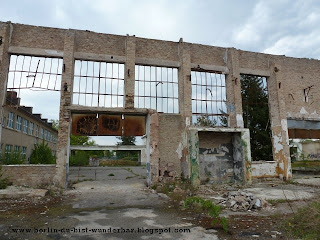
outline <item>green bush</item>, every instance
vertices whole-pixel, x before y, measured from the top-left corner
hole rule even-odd
[[[12,152],[8,153],[3,153],[0,158],[0,160],[1,164],[6,165],[12,165],[23,164],[25,159],[24,158],[21,154],[21,152]]]
[[[2,167],[0,164],[0,189],[4,189],[8,186],[11,185],[11,182],[10,182],[8,177],[4,178],[2,178]]]
[[[55,164],[55,157],[52,153],[52,151],[48,145],[49,144],[43,142],[40,144],[34,144],[34,148],[32,151],[30,158],[30,163],[33,164]]]
[[[75,154],[70,157],[69,165],[72,166],[85,166],[89,165],[89,160],[90,154],[89,154],[84,151],[75,151]]]

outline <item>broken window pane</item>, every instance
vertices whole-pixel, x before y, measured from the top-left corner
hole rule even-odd
[[[99,62],[88,61],[80,60],[76,60],[75,63],[74,77],[73,90],[73,104],[94,107],[123,107],[124,97],[124,64],[113,63]]]
[[[177,68],[160,67],[136,65],[135,70],[135,108],[149,108],[157,110],[158,112],[169,113],[179,113],[178,98],[178,72]]]
[[[226,105],[226,94],[225,75],[217,73],[205,72],[191,71],[192,95],[192,110],[193,116],[192,120],[194,125],[201,126],[213,127],[218,126],[228,126],[228,117]]]

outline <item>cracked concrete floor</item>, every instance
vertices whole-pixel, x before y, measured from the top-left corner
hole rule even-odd
[[[132,167],[128,168],[116,167],[108,168],[70,168],[70,180],[77,182],[73,189],[66,191],[62,205],[46,206],[32,210],[27,214],[22,211],[17,213],[13,216],[8,215],[5,220],[0,217],[0,239],[84,239],[88,240],[99,239],[218,239],[215,230],[208,230],[190,223],[187,219],[180,215],[178,209],[170,209],[166,195],[156,193],[145,187],[145,174],[146,170],[142,167]],[[30,233],[22,232],[18,229],[30,229]]]

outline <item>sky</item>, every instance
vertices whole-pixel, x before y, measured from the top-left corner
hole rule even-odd
[[[1,0],[0,15],[0,21],[60,28],[69,28],[94,31],[104,33],[123,35],[129,34],[139,37],[165,40],[178,42],[181,37],[186,42],[225,47],[233,47],[243,50],[295,57],[320,59],[320,1],[316,0],[226,0],[222,1],[210,0],[158,0],[154,1],[148,0],[57,0],[53,1],[47,0]],[[43,116],[51,120],[52,116],[42,112]]]

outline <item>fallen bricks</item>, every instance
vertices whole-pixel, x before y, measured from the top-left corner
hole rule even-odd
[[[233,191],[225,193],[222,198],[219,198],[217,204],[232,210],[233,211],[240,211],[257,210],[263,208],[267,208],[268,204],[264,199],[257,197],[255,197],[252,193],[239,190],[237,191]]]

